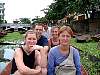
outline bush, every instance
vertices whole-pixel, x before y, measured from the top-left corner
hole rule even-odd
[[[97,50],[97,42],[93,42],[93,41],[86,43],[77,43],[74,37],[71,41],[71,44],[79,49],[80,49],[81,61],[82,64],[89,73],[89,75],[100,75],[100,50]]]

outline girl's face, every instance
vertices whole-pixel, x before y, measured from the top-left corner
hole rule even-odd
[[[58,37],[58,28],[55,28],[51,30],[51,33],[53,37]]]
[[[37,41],[36,34],[28,34],[25,40],[25,44],[30,47],[33,47],[33,45],[36,45]]]
[[[59,38],[61,46],[62,45],[69,45],[70,43],[71,35],[66,31],[62,31],[64,32],[60,33]]]

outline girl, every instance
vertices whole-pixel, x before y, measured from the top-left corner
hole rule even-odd
[[[59,38],[60,44],[50,49],[48,56],[48,75],[81,75],[81,69],[80,60],[80,56],[78,50],[71,46],[70,45],[71,35],[72,37],[73,33],[70,27],[68,26],[62,26],[59,31]]]
[[[51,33],[52,37],[48,40],[48,44],[50,48],[55,46],[58,45],[59,45],[59,40],[58,35],[59,27],[57,26],[53,26],[51,29]]]
[[[32,30],[28,30],[25,35],[24,43],[26,43],[24,45],[20,47],[15,49],[15,53],[14,58],[12,62],[12,68],[11,73],[15,75],[40,75],[41,69],[40,65],[41,57],[40,52],[37,50],[40,50],[44,49],[40,46],[36,45],[37,41],[36,33]]]

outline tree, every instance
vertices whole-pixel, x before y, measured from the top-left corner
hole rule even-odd
[[[5,20],[5,23],[7,23],[7,20]]]
[[[49,6],[50,7],[46,9],[47,12],[44,13],[46,14],[46,18],[50,20],[58,20],[63,18],[67,15],[75,13],[77,14],[75,15],[80,14],[86,14],[86,15],[88,19],[88,12],[91,11],[92,11],[92,10],[95,6],[100,5],[100,0],[54,0],[54,3],[50,3],[52,4]],[[43,10],[45,11],[45,9]]]
[[[40,23],[48,23],[48,19],[47,21],[46,17],[41,17],[40,19],[37,15],[36,18],[32,19],[33,23],[31,24]]]
[[[65,0],[61,0],[57,2],[56,0],[54,4],[53,2],[49,7],[48,11],[46,15],[46,18],[50,20],[57,20],[61,19],[65,16],[66,12],[65,8],[66,2]]]
[[[31,24],[31,20],[30,22],[29,18],[20,18],[20,23],[25,24]]]
[[[0,16],[0,24],[4,23],[4,21]]]
[[[0,19],[0,24],[4,23],[3,20]]]
[[[13,21],[14,24],[18,24],[19,23],[19,19],[18,21],[17,19]]]
[[[7,20],[4,20],[0,19],[0,24],[7,23]]]

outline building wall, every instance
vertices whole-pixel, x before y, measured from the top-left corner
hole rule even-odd
[[[81,20],[76,20],[75,22],[74,20],[72,27],[73,25],[74,30],[78,33],[87,33],[88,31],[88,21],[87,20],[83,20],[79,21]]]
[[[90,33],[94,33],[95,34],[96,33],[100,33],[100,19],[94,19],[91,23],[91,20],[89,26]]]
[[[90,18],[89,20],[77,21],[74,22],[73,25],[74,30],[78,33],[85,33],[96,34],[100,34],[100,19],[93,19],[93,20],[92,22]]]

